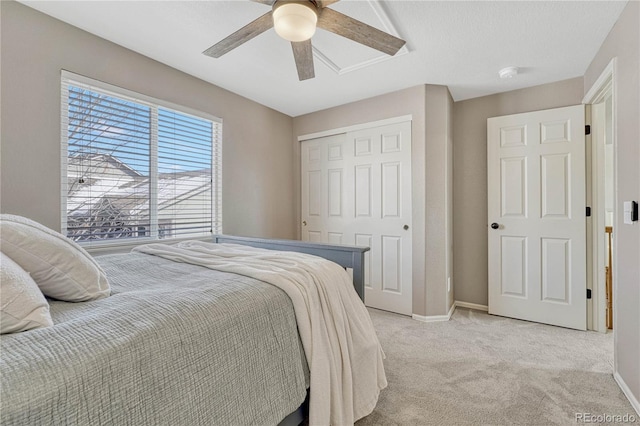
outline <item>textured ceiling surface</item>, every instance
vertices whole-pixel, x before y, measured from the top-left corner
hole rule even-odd
[[[394,33],[407,41],[407,46],[393,58],[320,29],[313,38],[316,78],[299,82],[290,44],[269,30],[218,59],[202,56],[202,51],[269,10],[268,6],[248,1],[21,1],[28,6],[163,63],[289,115],[295,116],[421,84],[447,85],[455,101],[582,76],[628,1],[404,1],[344,0],[330,7],[383,30]],[[498,70],[507,66],[518,66],[522,72],[512,79],[500,80]]]

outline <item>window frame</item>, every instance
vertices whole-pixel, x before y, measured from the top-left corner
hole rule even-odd
[[[149,150],[150,166],[150,175],[149,206],[151,221],[151,235],[147,237],[141,237],[118,239],[91,240],[77,242],[82,246],[93,251],[117,249],[158,242],[176,242],[185,240],[202,239],[210,240],[213,235],[222,233],[222,166],[223,122],[221,118],[194,109],[139,93],[64,70],[61,70],[60,96],[61,104],[61,193],[61,232],[66,238],[67,230],[68,160],[68,133],[69,119],[68,98],[70,85],[84,89],[93,91],[143,105],[150,108],[150,146]],[[157,126],[158,108],[168,109],[212,122],[211,189],[211,213],[212,231],[211,236],[192,236],[162,239],[158,238],[158,202],[157,198],[158,180],[158,130]]]

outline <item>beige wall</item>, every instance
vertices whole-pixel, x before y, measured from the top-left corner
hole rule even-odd
[[[453,267],[454,263],[453,242],[453,180],[453,121],[454,101],[449,92],[447,103],[448,103],[447,112],[447,177],[447,209],[448,213],[446,219],[447,239],[446,243],[447,255],[447,271],[446,276],[450,283],[447,298],[447,308],[449,309],[453,306],[455,299],[455,286],[453,280]]]
[[[640,83],[640,2],[630,1],[588,68],[584,77],[584,93],[588,92],[612,58],[617,57],[615,81],[615,126],[617,130],[615,141],[617,178],[617,196],[616,211],[617,227],[615,231],[614,298],[615,302],[614,319],[616,370],[635,398],[636,409],[640,409],[640,324],[640,225],[623,225],[622,203],[626,200],[640,201]]]
[[[447,313],[452,303],[453,289],[449,294],[447,290],[447,278],[451,276],[452,254],[450,250],[452,234],[450,200],[452,193],[451,183],[449,179],[452,168],[452,136],[450,123],[453,101],[446,86],[426,85],[425,127],[426,141],[426,213],[425,238],[426,256],[425,261],[426,271],[426,311],[428,315],[443,315]]]
[[[294,118],[294,150],[296,223],[299,237],[300,227],[300,187],[299,174],[300,154],[298,136],[406,115],[412,115],[412,227],[413,251],[412,255],[413,269],[413,313],[420,315],[442,315],[447,312],[446,295],[446,251],[445,198],[446,175],[447,149],[447,122],[451,100],[447,88],[442,86],[417,86],[411,88]],[[437,265],[433,270],[427,268],[426,263]],[[427,208],[427,197],[434,202]],[[426,247],[425,241],[429,241],[430,246]],[[427,258],[427,250],[432,250]]]
[[[488,305],[487,234],[489,220],[487,214],[487,118],[532,111],[581,104],[583,96],[583,80],[581,77],[549,84],[457,102],[454,103],[453,148],[453,249],[454,257],[453,274],[455,282],[455,300],[483,305]]]
[[[295,238],[293,211],[293,154],[291,150],[292,118],[102,39],[15,2],[1,1],[1,135],[1,211],[27,216],[54,229],[60,229],[60,73],[63,69],[147,95],[199,110],[223,118],[224,124],[223,157],[223,210],[224,232],[232,234],[284,238]]]

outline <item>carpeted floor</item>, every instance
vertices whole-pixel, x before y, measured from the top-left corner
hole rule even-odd
[[[404,316],[371,309],[370,313],[386,355],[385,366],[389,385],[381,394],[377,407],[371,415],[357,422],[358,426],[379,425],[576,425],[576,413],[637,415],[613,379],[613,337],[611,333],[583,332],[493,316],[480,311],[458,308],[449,322],[423,323]]]

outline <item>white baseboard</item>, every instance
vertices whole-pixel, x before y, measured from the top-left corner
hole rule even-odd
[[[414,314],[412,314],[412,319],[423,322],[432,322],[449,321],[454,312],[457,307],[459,307],[488,312],[488,306],[484,305],[458,301],[455,301],[446,315],[425,316]]]
[[[488,312],[488,307],[489,306],[472,303],[459,301],[455,301],[455,306],[458,307],[466,308],[476,310],[487,312]]]
[[[452,316],[456,306],[454,302],[451,307],[449,311],[446,315],[424,316],[413,314],[412,317],[415,320],[423,322],[432,322],[449,321],[451,317]]]
[[[615,380],[639,416],[640,414],[640,403],[636,397],[633,394],[622,377],[621,377],[617,371],[613,375]]]

